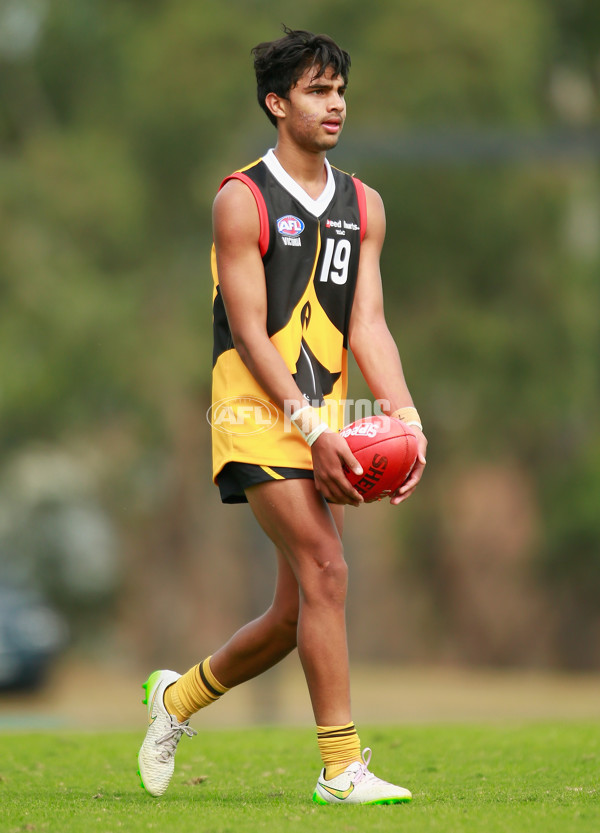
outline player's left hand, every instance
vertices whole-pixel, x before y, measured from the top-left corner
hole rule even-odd
[[[398,505],[411,496],[416,488],[423,474],[426,464],[426,452],[428,443],[427,439],[421,430],[415,426],[411,426],[417,438],[418,444],[418,454],[416,462],[409,477],[405,482],[391,497],[390,502],[393,505]]]

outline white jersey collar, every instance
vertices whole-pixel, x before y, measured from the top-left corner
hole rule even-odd
[[[318,198],[314,199],[290,176],[277,159],[272,148],[261,158],[276,179],[302,206],[305,210],[316,217],[320,216],[330,204],[335,192],[335,182],[329,161],[325,158],[325,164],[327,175],[327,180],[324,190]]]

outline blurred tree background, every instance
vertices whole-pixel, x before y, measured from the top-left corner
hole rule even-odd
[[[348,123],[331,161],[380,190],[386,204],[389,227],[383,262],[387,311],[430,442],[429,469],[417,495],[395,512],[386,504],[348,511],[346,541],[352,573],[350,628],[354,657],[384,660],[596,669],[600,663],[600,433],[598,429],[600,330],[600,6],[593,0],[506,0],[502,3],[384,0],[366,7],[358,0],[272,4],[266,0],[76,0],[0,0],[0,582],[36,585],[69,620],[74,644],[154,662],[192,664],[270,600],[271,553],[245,508],[221,507],[210,477],[209,425],[211,345],[210,210],[220,179],[274,145],[275,133],[256,104],[250,48],[280,35],[280,24],[329,33],[352,53]],[[351,396],[367,393],[355,373]]]

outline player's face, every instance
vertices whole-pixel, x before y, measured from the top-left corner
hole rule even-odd
[[[291,139],[305,149],[315,151],[326,151],[337,144],[346,117],[345,86],[343,79],[329,68],[319,77],[315,77],[316,69],[310,68],[301,77],[295,87],[290,90],[285,106],[286,116],[279,127],[286,131]]]

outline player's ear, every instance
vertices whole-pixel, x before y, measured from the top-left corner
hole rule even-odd
[[[283,98],[272,92],[266,94],[265,103],[270,112],[277,118],[285,118],[287,111],[286,105],[288,104],[287,99]]]

